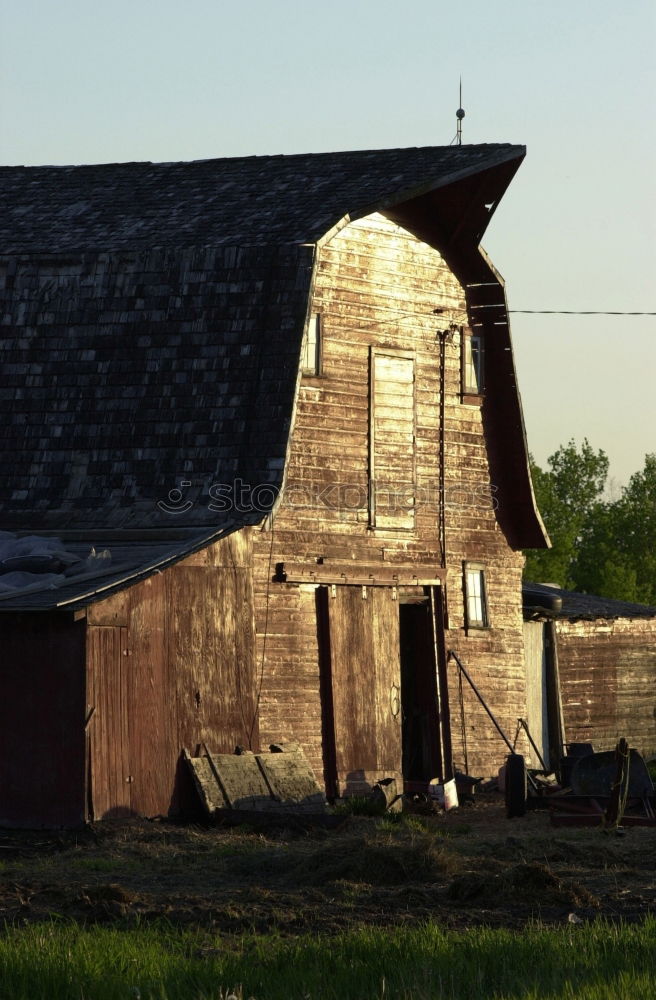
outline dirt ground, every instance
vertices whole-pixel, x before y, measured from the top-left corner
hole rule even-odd
[[[74,833],[0,831],[0,922],[18,923],[52,918],[123,925],[163,918],[175,925],[202,927],[227,939],[251,930],[291,935],[312,931],[331,933],[360,924],[395,925],[434,920],[449,928],[479,925],[517,927],[534,918],[557,923],[602,917],[634,921],[656,911],[656,828],[631,828],[621,835],[592,829],[553,828],[545,812],[531,812],[521,819],[507,820],[499,797],[491,794],[447,814],[374,818],[349,816],[337,831],[273,820],[263,828],[179,825],[163,821],[108,822]]]

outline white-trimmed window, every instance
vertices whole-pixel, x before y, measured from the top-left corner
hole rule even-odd
[[[465,330],[462,337],[462,395],[483,395],[485,386],[484,345],[483,335]]]
[[[485,575],[485,571],[483,567],[465,562],[464,570],[465,620],[467,629],[487,628],[489,624]]]
[[[321,375],[321,318],[319,313],[313,313],[310,317],[307,331],[303,346],[301,362],[301,369],[304,374],[315,375]]]

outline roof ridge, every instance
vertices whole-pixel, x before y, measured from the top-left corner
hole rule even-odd
[[[217,163],[226,163],[304,159],[314,159],[343,156],[381,155],[393,153],[399,153],[439,151],[449,151],[458,156],[473,150],[510,149],[524,149],[523,144],[509,143],[470,143],[457,146],[451,145],[435,145],[370,148],[355,150],[341,150],[288,153],[266,153],[203,157],[192,159],[168,160],[133,160],[70,164],[10,164],[0,165],[0,171],[25,170],[67,170],[138,166],[151,167],[175,167]]]

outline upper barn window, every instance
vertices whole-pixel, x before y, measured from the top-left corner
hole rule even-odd
[[[321,333],[321,318],[319,313],[313,313],[310,317],[306,334],[303,344],[301,363],[301,369],[304,374],[317,375],[321,375],[322,348]]]
[[[482,335],[472,333],[468,330],[464,330],[462,337],[462,395],[482,395],[485,388],[484,342]]]
[[[409,352],[380,348],[370,348],[370,425],[369,430],[370,502],[369,519],[370,527],[390,529],[413,529],[415,521],[415,385],[414,356]]]

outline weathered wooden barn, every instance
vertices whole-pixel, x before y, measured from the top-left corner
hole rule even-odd
[[[611,750],[622,736],[646,758],[656,755],[656,608],[527,582],[524,586],[525,642],[529,699],[528,715],[534,738],[543,752],[556,765],[561,743],[592,743],[595,750]]]
[[[522,548],[547,544],[532,493],[502,280],[478,244],[525,151],[516,145],[480,145],[169,163],[0,169],[0,312],[2,327],[0,542],[0,825],[69,825],[114,815],[175,813],[184,808],[186,790],[181,751],[203,743],[220,752],[289,738],[300,742],[330,797],[360,789],[385,775],[416,781],[449,774],[465,757],[472,772],[492,773],[505,751],[480,704],[447,664],[448,649],[457,651],[502,724],[509,728],[526,707],[521,599]]]

